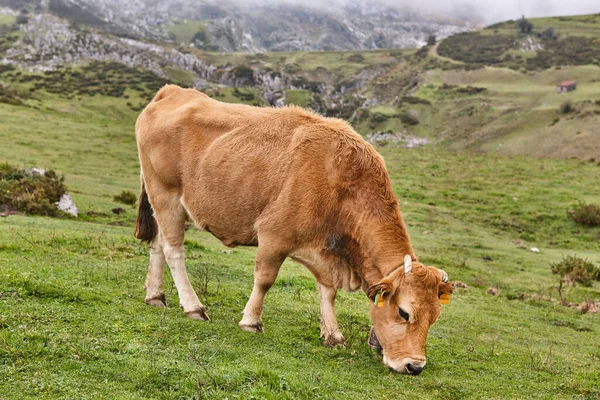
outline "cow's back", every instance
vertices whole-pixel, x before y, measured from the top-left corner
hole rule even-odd
[[[165,176],[160,178],[181,192],[183,204],[196,224],[212,233],[228,245],[257,245],[257,231],[261,224],[281,227],[281,234],[293,235],[297,241],[304,232],[309,238],[319,226],[332,226],[344,199],[355,185],[362,186],[362,193],[373,179],[364,175],[372,172],[374,156],[377,170],[385,167],[373,149],[343,121],[321,117],[296,107],[276,108],[260,108],[218,102],[196,91],[167,86],[157,96],[140,117],[137,127],[139,152],[149,154],[155,171]]]

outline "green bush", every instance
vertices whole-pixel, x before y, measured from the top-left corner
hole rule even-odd
[[[566,256],[559,262],[551,264],[551,269],[553,274],[561,275],[561,282],[564,281],[574,286],[576,282],[587,287],[591,286],[593,281],[600,281],[600,268],[598,268],[592,263],[579,257],[572,255],[574,256]]]
[[[116,195],[113,197],[115,201],[125,204],[130,205],[136,204],[137,198],[136,194],[130,191],[125,190],[120,193],[120,194]]]
[[[254,70],[251,68],[247,66],[243,65],[239,65],[232,69],[232,74],[235,78],[242,79],[246,81],[250,84],[254,84],[255,79],[254,74]]]
[[[350,62],[359,63],[363,63],[365,60],[364,56],[362,54],[358,53],[357,53],[349,56],[347,59]]]
[[[25,169],[21,169],[13,166],[7,163],[0,163],[0,210],[5,211],[17,211],[29,214],[52,216],[60,215],[61,211],[56,208],[54,203],[58,202],[60,198],[66,191],[66,187],[64,184],[64,176],[58,174],[52,170],[46,170],[44,174],[33,173]]]
[[[567,114],[575,110],[570,100],[565,100],[567,101],[562,102],[559,107],[559,112],[562,114]]]
[[[581,202],[567,210],[567,214],[576,222],[582,225],[593,226],[600,226],[600,207],[595,205]]]
[[[418,116],[413,113],[409,112],[403,112],[399,114],[400,119],[404,124],[409,125],[415,125],[419,124],[420,120],[419,122]]]

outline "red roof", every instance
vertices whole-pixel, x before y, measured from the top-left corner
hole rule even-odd
[[[576,85],[576,81],[570,80],[566,81],[565,81],[559,84],[558,86],[569,86]]]

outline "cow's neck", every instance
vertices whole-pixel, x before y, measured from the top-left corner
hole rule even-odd
[[[410,255],[414,261],[416,257],[412,248],[407,230],[399,210],[395,210],[395,212],[387,218],[383,220],[371,221],[362,225],[363,229],[359,228],[361,240],[360,241],[361,246],[360,250],[364,257],[363,265],[359,269],[359,273],[364,282],[368,285],[373,285],[399,267],[403,265],[405,255]]]

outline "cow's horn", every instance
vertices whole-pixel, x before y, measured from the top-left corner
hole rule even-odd
[[[448,275],[444,270],[440,269],[439,269],[441,276],[442,280],[444,283],[448,283],[449,279]]]
[[[409,273],[412,269],[412,259],[410,255],[406,255],[404,259],[404,271],[405,275]]]

